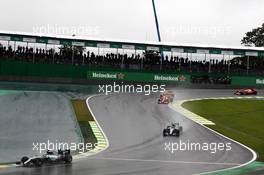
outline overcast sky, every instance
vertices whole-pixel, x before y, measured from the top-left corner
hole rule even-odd
[[[157,37],[151,0],[2,0],[0,8],[0,30],[4,30],[65,35],[70,35],[74,33],[79,36],[92,37],[106,39],[119,39],[147,41],[157,41]],[[180,43],[201,44],[233,46],[239,46],[244,33],[264,23],[264,0],[155,0],[161,31],[162,41]]]

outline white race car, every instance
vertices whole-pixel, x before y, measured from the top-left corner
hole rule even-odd
[[[182,125],[181,127],[179,123],[172,123],[172,124],[163,130],[163,135],[164,137],[168,136],[172,136],[179,137],[183,130]]]
[[[37,156],[33,157],[30,158],[25,156],[21,158],[21,160],[20,164],[23,166],[30,167],[34,166],[35,167],[39,167],[43,165],[44,164],[62,163],[70,164],[72,161],[72,156],[70,152],[70,150],[58,150],[58,152],[57,153],[48,150],[47,153],[41,156]]]

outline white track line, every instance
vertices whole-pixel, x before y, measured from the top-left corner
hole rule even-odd
[[[89,102],[90,99],[96,96],[100,96],[98,95],[95,95],[88,97],[86,101],[87,106],[95,121],[100,130],[103,135],[104,139],[105,139],[106,147],[102,150],[99,152],[106,150],[109,146],[109,142],[107,137],[99,123],[96,118],[90,107]],[[97,153],[99,153],[98,151]]]
[[[221,134],[214,130],[194,120],[193,120],[194,122],[207,129],[214,133],[223,137],[243,147],[247,149],[251,152],[253,156],[251,160],[243,164],[240,164],[236,166],[229,168],[213,171],[203,173],[199,173],[202,174],[217,173],[228,170],[239,168],[247,165],[251,163],[256,160],[257,156],[256,152],[250,148],[245,145],[242,144],[222,134]],[[250,99],[257,98],[255,99],[264,98],[263,96],[257,96],[255,97],[225,97],[207,98],[199,98],[195,99],[185,100],[182,101],[181,106],[183,102],[191,101],[199,100],[210,99],[244,99]],[[187,118],[191,119],[190,117],[186,116],[185,115],[180,112],[182,111],[177,111]],[[168,106],[174,110],[176,109],[172,106],[174,105],[170,105]]]
[[[186,109],[181,106],[183,103],[189,101],[187,100],[182,100],[180,101],[176,101],[175,103],[171,104],[168,105],[172,108],[174,108],[175,111],[181,111],[181,112],[184,116],[189,118],[194,121],[203,125],[214,125],[216,124],[211,121],[196,114]],[[200,98],[199,100],[201,100]],[[193,101],[192,99],[191,101]]]

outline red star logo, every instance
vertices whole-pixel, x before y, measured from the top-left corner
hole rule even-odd
[[[116,76],[118,76],[118,79],[124,79],[125,75],[126,74],[120,73]]]
[[[186,80],[185,76],[181,75],[180,77],[179,75],[179,80],[181,81],[185,81]]]

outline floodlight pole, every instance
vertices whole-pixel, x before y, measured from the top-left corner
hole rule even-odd
[[[159,27],[158,19],[156,11],[155,2],[156,1],[152,0],[153,9],[155,20],[156,27],[158,39],[159,42],[161,42],[161,39]],[[160,66],[160,70],[162,70],[162,66],[163,54],[163,50],[161,50],[161,55]]]
[[[160,33],[158,20],[156,11],[155,2],[156,1],[152,0],[153,9],[155,20],[156,28],[158,37],[158,41],[161,42],[161,38]]]

